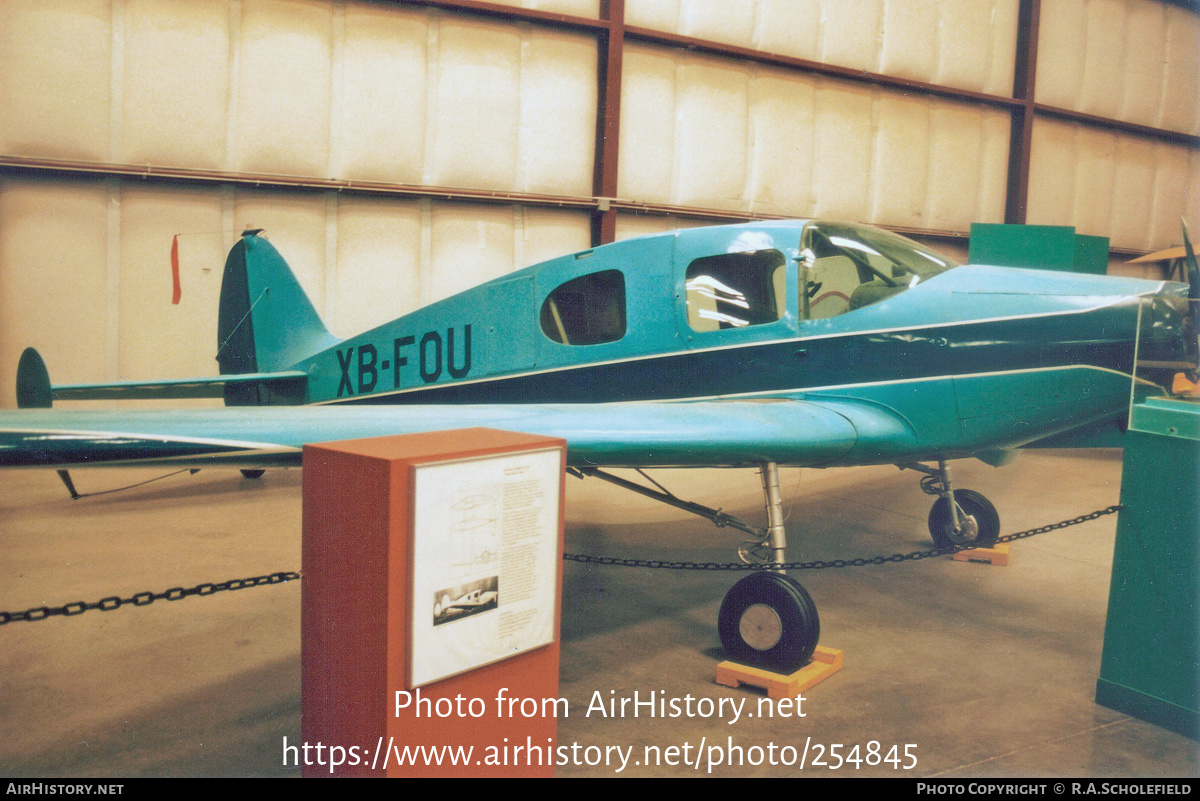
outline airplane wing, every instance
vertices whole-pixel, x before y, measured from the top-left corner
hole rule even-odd
[[[768,400],[727,400],[585,404],[244,407],[180,411],[58,411],[28,408],[0,412],[0,467],[74,467],[112,465],[167,464],[183,466],[299,466],[303,444],[470,427],[491,427],[564,438],[568,443],[568,460],[575,465],[620,466],[713,466],[758,464],[767,461],[806,466],[893,460],[896,454],[913,454],[918,437],[908,423],[885,407],[854,401],[777,398]]]

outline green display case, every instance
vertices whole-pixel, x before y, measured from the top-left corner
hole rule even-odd
[[[1122,510],[1119,514],[1102,659],[1096,694],[1097,703],[1200,740],[1200,607],[1200,563],[1196,541],[1200,538],[1200,507],[1197,496],[1200,485],[1200,402],[1153,397],[1134,407],[1126,440],[1121,494]]]

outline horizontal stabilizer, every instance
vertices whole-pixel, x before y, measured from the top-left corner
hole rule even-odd
[[[159,399],[222,398],[224,387],[231,385],[264,383],[277,384],[304,384],[308,376],[302,371],[281,371],[266,373],[256,373],[182,379],[168,379],[153,381],[128,381],[104,383],[51,385],[52,400],[117,399]]]
[[[27,348],[20,359],[17,378],[17,399],[19,408],[50,408],[53,401],[66,400],[186,399],[201,398],[222,398],[226,385],[268,384],[286,394],[302,396],[307,375],[300,371],[285,371],[238,374],[194,378],[69,384],[51,384],[44,362],[35,349]]]

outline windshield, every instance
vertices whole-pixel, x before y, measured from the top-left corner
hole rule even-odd
[[[803,319],[825,319],[883,301],[917,285],[922,281],[957,266],[955,262],[909,239],[871,226],[819,221],[811,223],[803,230],[800,264],[801,310]]]
[[[957,266],[956,262],[908,238],[870,226],[822,221],[810,223],[803,232],[804,246],[812,250],[816,258],[845,255],[860,265],[864,263],[879,278],[901,278],[914,275],[927,278]]]

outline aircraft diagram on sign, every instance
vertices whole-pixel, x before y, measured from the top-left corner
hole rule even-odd
[[[1116,443],[1135,389],[1159,393],[1176,371],[1196,371],[1196,303],[1200,281],[1189,245],[1189,284],[978,265],[961,265],[915,242],[870,226],[816,220],[763,222],[684,230],[626,240],[554,259],[498,278],[346,340],[330,335],[282,256],[256,231],[247,231],[229,254],[222,279],[217,348],[219,378],[52,385],[40,355],[27,349],[18,368],[18,410],[0,412],[0,467],[130,465],[237,466],[250,475],[272,466],[297,466],[305,443],[478,426],[502,428],[564,438],[571,467],[760,537],[739,550],[743,558],[782,564],[785,544],[777,465],[825,467],[891,463],[923,472],[922,489],[937,497],[928,518],[936,544],[993,543],[999,532],[999,514],[982,494],[954,487],[948,461],[971,456],[1000,465],[1022,446]],[[790,577],[764,569],[746,576],[727,594],[720,618],[722,641],[735,657],[787,668],[807,661],[820,632],[816,609],[804,589]],[[705,507],[603,472],[612,466],[760,466],[769,527],[763,532]],[[66,411],[49,409],[54,399],[224,397],[226,408],[177,411]]]

